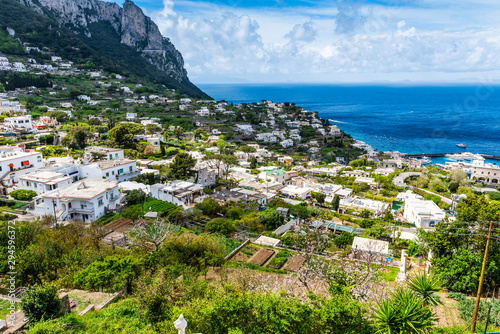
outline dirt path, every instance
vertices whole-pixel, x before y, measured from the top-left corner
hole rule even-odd
[[[446,292],[441,292],[437,294],[439,295],[443,304],[435,308],[436,314],[439,319],[437,323],[438,327],[455,327],[453,326],[463,327],[468,326],[462,318],[461,318],[457,308],[458,302],[452,299],[446,297]]]

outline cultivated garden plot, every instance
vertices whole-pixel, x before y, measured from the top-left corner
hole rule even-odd
[[[270,249],[264,248],[262,248],[253,256],[247,261],[248,263],[255,264],[261,266],[265,264],[275,253],[275,251]]]
[[[267,266],[271,268],[278,269],[280,269],[285,263],[289,257],[291,253],[285,250],[280,250],[271,260],[268,264]]]

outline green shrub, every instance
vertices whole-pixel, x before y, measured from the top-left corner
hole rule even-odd
[[[37,196],[37,194],[35,191],[31,190],[17,189],[19,190],[12,191],[9,195],[18,200],[21,200],[30,201],[32,198]]]
[[[214,233],[216,233],[227,236],[235,230],[235,228],[234,224],[230,220],[223,218],[215,218],[208,222],[205,227],[207,231]]]
[[[52,319],[58,317],[60,313],[61,303],[60,299],[58,297],[58,293],[57,288],[53,285],[36,285],[31,287],[27,288],[26,292],[22,297],[21,307],[25,315],[34,323],[43,320]]]

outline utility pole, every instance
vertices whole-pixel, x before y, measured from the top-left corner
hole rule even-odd
[[[482,267],[479,284],[476,300],[475,308],[472,321],[471,333],[474,333],[475,331],[478,310],[479,306],[482,287],[482,286],[486,264],[487,256],[488,252],[491,233],[493,223],[494,222],[490,221],[488,236],[485,251]]]

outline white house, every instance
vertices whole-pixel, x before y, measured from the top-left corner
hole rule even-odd
[[[341,136],[341,131],[338,127],[337,125],[331,125],[329,128],[329,130],[328,135],[332,136],[337,137]]]
[[[353,241],[351,249],[352,249],[352,258],[357,259],[373,262],[371,261],[383,263],[387,261],[387,257],[389,254],[389,242],[386,241],[364,238],[356,236]]]
[[[189,208],[195,204],[193,203],[200,201],[203,194],[204,186],[190,182],[177,180],[175,181],[171,181],[166,184],[156,184],[151,186],[150,191],[153,198],[181,206],[185,209]]]
[[[254,130],[252,126],[248,124],[236,124],[236,131],[243,134],[250,134],[254,132]]]
[[[158,123],[156,119],[148,119],[146,120],[141,120],[141,123],[145,128],[148,124],[152,124],[157,126],[161,128],[162,128],[162,125],[159,123]]]
[[[103,160],[124,159],[124,151],[123,149],[119,149],[111,148],[100,146],[89,146],[85,148],[84,158],[87,160],[92,160],[93,156],[93,153],[95,153],[95,156],[99,156],[101,160]]]
[[[35,198],[34,202],[35,206],[32,212],[39,215],[55,215],[58,221],[83,221],[89,223],[103,216],[109,210],[115,209],[119,198],[118,183],[113,181],[100,179],[85,179],[72,184],[64,188],[51,191]]]
[[[280,145],[284,148],[288,148],[293,146],[294,145],[293,140],[289,139],[287,139],[285,140],[281,142],[280,141]]]
[[[73,183],[73,177],[65,174],[55,172],[43,171],[39,171],[37,172],[23,175],[19,177],[18,189],[31,190],[35,191],[39,195],[49,192],[56,189],[61,189],[66,187]]]
[[[211,168],[207,163],[203,162],[198,162],[194,169],[197,171],[197,176],[195,177],[193,181],[198,184],[202,185],[206,187],[212,186],[216,184],[216,181],[217,171],[215,168]]]
[[[81,176],[89,178],[102,179],[106,179],[120,182],[127,181],[141,173],[137,169],[137,164],[135,160],[123,159],[114,159],[112,160],[108,160],[95,162],[88,165],[83,165],[81,168]]]
[[[404,212],[403,217],[409,222],[415,224],[417,228],[422,228],[435,227],[435,225],[439,223],[446,217],[446,213],[436,205],[433,201],[425,200],[420,196],[414,194],[410,194],[405,200],[404,207]]]
[[[277,139],[276,138],[272,133],[257,133],[255,137],[257,141],[267,141],[267,142],[271,140],[271,138]]]
[[[390,204],[385,202],[377,201],[356,196],[354,197],[346,197],[340,200],[340,205],[343,206],[352,207],[364,210],[368,210],[374,212],[378,216],[382,215],[390,208]]]
[[[312,188],[308,187],[301,187],[290,185],[289,185],[282,189],[281,190],[281,194],[285,196],[291,198],[297,197],[303,200],[307,199],[311,194]]]
[[[4,121],[7,125],[8,124],[17,130],[22,130],[29,131],[33,130],[33,126],[32,119],[31,115],[24,115],[26,116],[9,117],[5,118]]]
[[[403,164],[402,160],[398,159],[385,159],[387,160],[383,160],[378,164],[378,168],[391,168],[393,169],[398,168],[402,168],[402,164]]]
[[[7,172],[33,167],[36,169],[44,167],[42,153],[38,152],[27,152],[18,147],[4,146],[0,148],[0,175],[5,175]]]
[[[161,140],[161,136],[159,135],[136,135],[132,138],[136,141],[143,140],[141,141],[146,141],[155,147],[158,148],[160,147]]]
[[[276,169],[272,170],[265,170],[260,173],[258,177],[259,179],[267,181],[268,180],[282,184],[284,181],[288,180],[289,176],[283,169]]]

